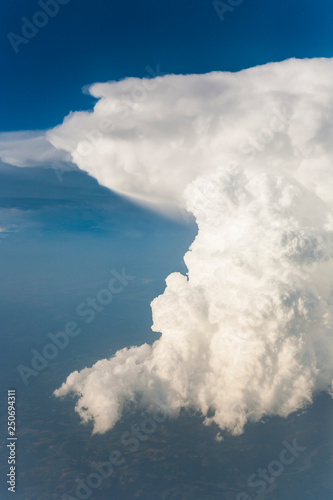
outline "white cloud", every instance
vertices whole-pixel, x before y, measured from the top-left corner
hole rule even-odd
[[[289,60],[235,73],[216,72],[203,75],[169,75],[151,80],[129,78],[122,81],[91,85],[90,93],[99,99],[92,112],[75,112],[66,117],[63,124],[47,133],[47,137],[55,147],[62,148],[70,154],[74,163],[97,179],[101,184],[121,193],[161,205],[163,201],[183,205],[183,190],[199,174],[213,171],[219,166],[236,162],[258,171],[264,170],[281,174],[291,173],[301,182],[315,188],[320,195],[330,199],[333,186],[330,176],[325,177],[330,170],[329,153],[333,151],[331,87],[333,75],[333,61],[325,59]]]
[[[0,133],[0,159],[5,163],[18,167],[45,166],[49,167],[51,162],[60,162],[68,159],[68,155],[64,152],[52,146],[49,141],[45,138],[45,132],[41,131],[24,131],[20,132],[10,132]]]
[[[59,127],[49,132],[48,136],[53,145],[70,152],[75,162],[109,188],[158,204],[164,202],[186,207],[195,216],[198,226],[198,235],[185,256],[189,276],[173,273],[167,279],[165,292],[152,302],[153,330],[163,334],[154,344],[124,349],[86,369],[72,373],[55,395],[62,396],[72,393],[78,394],[77,410],[84,421],[93,420],[95,433],[111,429],[131,401],[142,407],[155,407],[159,401],[174,416],[183,407],[198,409],[209,421],[236,434],[242,432],[246,421],[259,420],[265,415],[285,416],[311,402],[316,391],[330,390],[333,373],[332,292],[333,250],[332,143],[333,103],[331,92],[333,77],[333,60],[287,60],[240,72],[182,76],[169,75],[162,78],[140,103],[127,97],[127,112],[118,104],[122,94],[131,95],[130,87],[144,85],[137,79],[93,86],[90,92],[100,98],[92,113],[74,113]],[[103,116],[113,122],[112,132],[100,131]],[[88,143],[80,146],[85,133]]]

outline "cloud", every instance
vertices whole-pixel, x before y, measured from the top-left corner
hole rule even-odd
[[[8,132],[0,133],[0,158],[3,162],[17,167],[48,166],[54,162],[64,162],[68,159],[68,155],[63,151],[53,147],[45,137],[45,132],[41,131],[24,131],[20,132]]]
[[[332,123],[331,85],[333,72],[333,61],[328,59],[296,60],[292,59],[235,73],[215,72],[203,75],[168,75],[154,79],[128,78],[120,82],[100,83],[90,86],[90,93],[99,99],[92,112],[74,112],[66,117],[63,124],[47,132],[46,136],[55,148],[62,148],[70,154],[74,163],[97,179],[100,183],[116,191],[160,206],[162,202],[184,206],[183,193],[188,184],[203,172],[211,172],[220,166],[236,162],[258,171],[265,170],[280,174],[292,173],[302,183],[329,199],[333,185],[329,175],[330,163],[328,153],[333,150]]]
[[[22,210],[18,208],[14,207],[6,208],[0,207],[0,233],[6,234],[5,238],[10,233],[16,233],[25,228],[31,229],[37,225],[35,221],[33,220],[32,215],[33,214],[32,210]]]
[[[207,424],[214,422],[223,430],[236,434],[243,432],[245,424],[268,415],[286,416],[310,403],[317,391],[330,391],[333,376],[332,285],[333,258],[332,135],[333,101],[331,95],[333,76],[333,60],[315,59],[311,60],[290,60],[234,73],[212,73],[207,75],[169,76],[162,77],[140,103],[130,99],[132,87],[144,84],[138,78],[92,86],[91,93],[100,98],[92,113],[74,113],[47,135],[52,144],[71,153],[73,161],[107,187],[157,205],[164,202],[186,208],[196,219],[199,232],[184,258],[188,271],[187,276],[175,272],[167,278],[165,292],[152,302],[153,330],[163,335],[151,345],[126,348],[88,368],[71,374],[54,395],[63,396],[73,393],[79,396],[76,409],[84,421],[93,421],[95,432],[104,432],[113,427],[129,405],[134,403],[140,408],[153,408],[161,404],[170,415],[176,416],[182,408],[191,408],[201,412]],[[112,122],[112,129],[107,133],[101,131],[102,116]],[[80,146],[82,132],[95,138],[89,145]],[[127,112],[118,111],[126,99]]]

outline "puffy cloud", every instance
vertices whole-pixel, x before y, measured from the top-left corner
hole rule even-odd
[[[186,207],[194,216],[198,225],[198,234],[184,258],[188,269],[187,277],[175,272],[167,278],[165,292],[152,302],[153,330],[163,335],[151,345],[127,348],[79,372],[73,372],[54,394],[60,397],[74,392],[78,397],[77,410],[84,421],[93,420],[95,433],[111,429],[130,403],[151,409],[160,404],[171,415],[176,415],[182,407],[201,411],[206,423],[214,422],[221,428],[237,434],[242,432],[247,421],[259,421],[265,414],[285,416],[309,403],[317,391],[330,390],[333,376],[332,283],[333,260],[332,133],[333,103],[330,90],[333,80],[333,60],[287,60],[240,72],[182,76],[169,75],[161,78],[141,102],[131,102],[122,117],[118,109],[120,96],[141,83],[136,79],[92,86],[91,92],[100,98],[92,113],[74,113],[48,135],[54,145],[69,151],[77,164],[111,189],[158,204],[160,200]],[[80,154],[82,131],[96,131],[103,115],[114,125],[109,133],[96,134],[84,156]]]
[[[47,137],[53,145],[70,153],[74,163],[97,179],[101,184],[121,193],[160,205],[164,202],[183,204],[183,191],[202,172],[210,172],[220,166],[236,162],[258,171],[267,170],[280,174],[292,173],[298,180],[328,199],[333,187],[328,153],[333,150],[331,84],[333,76],[333,61],[325,59],[289,60],[233,73],[215,72],[203,75],[168,75],[151,79],[128,78],[122,81],[91,85],[90,93],[99,99],[92,112],[75,112],[66,117],[63,124],[47,132]]]

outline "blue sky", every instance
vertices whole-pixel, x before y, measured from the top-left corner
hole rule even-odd
[[[19,0],[1,6],[1,36],[0,47],[3,76],[0,81],[0,131],[44,130],[59,124],[70,111],[91,109],[96,101],[93,97],[82,90],[85,86],[100,81],[117,80],[130,76],[147,76],[147,66],[162,73],[201,73],[218,70],[234,71],[271,61],[278,61],[291,57],[333,56],[333,35],[332,28],[333,4],[327,0],[315,4],[310,0],[296,0],[292,2],[284,0],[244,0],[225,14],[222,23],[212,1],[203,0],[158,2],[150,0],[140,2],[71,0],[60,7],[58,13],[25,44],[19,44],[16,54],[7,36],[10,32],[21,36],[26,17],[30,22],[41,8],[36,0]],[[38,198],[49,198],[51,204],[56,196],[58,208],[65,198],[75,198],[80,190],[85,192],[85,198],[92,201],[91,210],[94,214],[94,189],[105,192],[92,181],[87,189],[86,174],[75,176],[76,181],[68,186],[57,181],[53,171],[51,184],[45,181],[45,173],[36,170],[34,174],[11,168],[1,167],[3,191],[2,206],[20,208],[19,196],[8,196],[19,182],[35,193],[25,199],[25,210],[29,207],[36,213],[43,211],[44,220],[48,219],[48,229],[57,228],[57,215],[50,215],[52,210],[42,210]],[[72,212],[72,230],[91,230],[91,228]],[[102,223],[98,218],[92,225]],[[42,191],[38,185],[44,182]],[[63,229],[67,223],[61,222]]]
[[[18,0],[1,5],[1,36],[0,49],[3,72],[0,85],[0,131],[49,128],[61,122],[70,111],[91,108],[94,100],[81,92],[82,86],[99,81],[115,80],[130,76],[145,76],[147,64],[154,68],[159,65],[163,73],[201,73],[217,70],[235,71],[270,61],[278,61],[291,57],[332,56],[333,46],[332,20],[333,6],[329,0],[323,0],[315,3],[310,0],[270,0],[244,0],[230,12],[225,13],[225,20],[221,22],[210,0],[156,2],[152,0],[135,1],[71,0],[65,5],[61,5],[58,14],[47,23],[28,44],[19,46],[19,53],[15,53],[6,35],[11,32],[21,35],[23,15],[30,20],[40,8],[36,0]]]
[[[160,334],[151,332],[151,301],[165,290],[165,278],[173,272],[187,273],[183,258],[198,230],[192,218],[174,220],[137,205],[99,185],[96,180],[78,169],[63,173],[61,180],[53,169],[39,167],[19,168],[0,162],[0,324],[2,356],[0,373],[7,387],[16,384],[20,392],[20,428],[23,434],[29,429],[22,441],[22,488],[17,497],[52,499],[56,488],[59,495],[74,488],[76,476],[89,469],[91,458],[104,459],[90,435],[91,429],[77,424],[70,404],[65,412],[57,399],[51,403],[52,393],[73,370],[85,367],[125,346],[154,341]],[[20,44],[16,54],[8,38],[9,32],[22,36],[23,18],[32,19],[41,8],[39,0],[16,0],[2,3],[0,10],[0,51],[2,70],[0,82],[0,132],[45,130],[60,124],[71,111],[92,109],[96,100],[83,89],[93,83],[147,75],[147,66],[164,74],[185,74],[215,71],[234,71],[288,58],[333,57],[333,2],[329,0],[231,0],[233,6],[222,22],[211,0],[172,0],[165,2],[154,0],[61,0],[58,13],[25,44]],[[104,286],[111,270],[124,267],[136,278],[116,303],[103,311],[77,342],[73,342],[26,391],[18,375],[17,363],[28,363],[31,349],[44,347],[47,333],[60,331],[67,320],[72,319],[78,303]],[[325,401],[325,407],[314,405],[309,426],[304,415],[301,428],[294,415],[284,422],[275,450],[269,446],[277,427],[266,427],[267,441],[260,427],[254,439],[250,432],[245,439],[253,440],[251,448],[244,446],[243,458],[252,462],[242,471],[245,478],[253,471],[252,458],[258,467],[267,463],[280,451],[280,441],[290,434],[316,441],[329,428],[325,414],[332,416],[332,401]],[[75,446],[68,452],[62,449],[63,443],[77,442],[97,449],[94,457],[85,451],[78,457],[83,462],[73,466],[68,486],[59,481],[71,455],[79,454]],[[236,471],[230,481],[232,491],[238,491],[239,441],[234,441],[233,448],[219,470],[223,475],[227,469]],[[43,431],[48,438],[55,422],[61,425],[68,418],[68,430],[58,429],[52,437],[53,451],[43,449],[30,458],[30,443],[34,440],[38,445]],[[329,479],[329,465],[321,459],[306,480],[323,488],[316,498],[326,500],[322,476]],[[306,473],[285,476],[284,494],[294,495]],[[190,444],[213,442],[213,432],[200,424],[201,437],[194,437]],[[99,491],[95,498],[110,498],[111,485],[106,497]],[[206,470],[214,471],[215,455]],[[265,442],[258,452],[257,439]],[[133,498],[132,492],[119,498]],[[48,483],[52,468],[52,488]],[[175,446],[169,437],[170,451]],[[170,471],[177,474],[178,464]],[[175,476],[180,485],[184,478]]]
[[[0,83],[0,131],[42,130],[55,126],[72,110],[92,109],[95,99],[82,91],[85,85],[100,81],[116,80],[131,76],[141,77],[147,75],[147,66],[165,73],[201,73],[217,70],[237,71],[247,67],[292,57],[333,56],[333,37],[332,26],[333,4],[327,0],[315,4],[309,0],[284,1],[243,0],[221,21],[211,1],[196,0],[189,2],[172,0],[167,3],[145,0],[141,2],[71,0],[66,4],[59,6],[59,12],[26,44],[21,44],[16,55],[7,36],[10,32],[22,35],[23,17],[31,20],[41,8],[36,0],[19,0],[1,6],[1,49],[2,77]],[[24,261],[27,279],[32,276],[29,266],[33,263],[33,273],[46,283],[48,279],[32,258],[37,242],[45,251],[43,259],[51,259],[57,246],[65,245],[69,256],[80,250],[81,256],[92,244],[106,248],[111,241],[119,257],[125,246],[133,249],[132,257],[138,261],[143,255],[158,256],[158,240],[165,230],[170,235],[162,257],[157,257],[155,275],[161,274],[159,283],[151,295],[163,288],[164,278],[172,269],[176,270],[175,259],[179,264],[179,269],[183,269],[182,256],[195,232],[195,227],[182,220],[174,223],[140,208],[113,194],[82,172],[65,173],[60,183],[53,170],[17,168],[0,163],[0,197],[1,213],[0,228],[4,224],[15,229],[0,242],[4,267],[3,282],[10,284],[12,279],[10,271]],[[69,262],[64,266],[60,258],[53,275],[66,280],[73,268]],[[174,248],[174,268],[165,262]],[[140,225],[144,228],[139,238],[131,237]],[[101,259],[101,270],[107,268],[109,261]],[[139,239],[152,242],[148,246],[139,245]],[[79,235],[87,246],[73,238]],[[18,296],[24,287],[15,292]]]
[[[100,81],[116,80],[131,76],[147,76],[147,66],[165,73],[201,73],[218,70],[236,71],[256,65],[292,57],[333,56],[333,35],[332,28],[333,4],[328,0],[314,4],[311,0],[279,1],[244,0],[225,14],[222,23],[212,1],[195,0],[190,2],[172,0],[167,3],[145,0],[141,2],[71,0],[60,7],[58,13],[26,44],[21,44],[16,54],[8,38],[9,32],[22,36],[23,17],[32,20],[41,7],[35,0],[19,0],[1,6],[1,38],[0,45],[3,74],[0,83],[0,131],[42,130],[58,125],[71,110],[91,109],[95,102],[93,97],[82,91],[84,86]],[[22,272],[28,284],[34,277],[46,286],[49,281],[63,283],[85,276],[87,288],[94,280],[94,271],[105,273],[114,256],[119,260],[124,254],[136,264],[141,279],[151,279],[151,298],[162,291],[165,277],[173,270],[184,270],[182,256],[195,234],[195,226],[188,221],[173,222],[134,205],[102,187],[85,173],[78,171],[64,174],[60,182],[53,170],[34,168],[17,168],[0,163],[0,226],[13,228],[2,236],[0,249],[3,264],[2,278],[9,291],[4,297],[4,303],[11,300],[11,292],[26,301],[25,286],[18,286]],[[92,248],[101,249],[103,255],[91,272],[87,262]],[[42,263],[54,261],[53,275],[45,274]],[[54,257],[60,248],[70,257],[67,261]],[[82,267],[72,265],[78,252]],[[34,256],[37,246],[41,249],[37,261]],[[114,249],[108,258],[108,245]],[[149,262],[154,263],[149,275]],[[164,241],[161,250],[159,240]],[[148,264],[141,265],[145,258]]]

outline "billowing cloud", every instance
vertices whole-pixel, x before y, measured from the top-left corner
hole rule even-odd
[[[169,75],[152,79],[129,78],[122,81],[92,85],[89,92],[99,99],[92,112],[75,112],[66,117],[63,124],[47,133],[47,137],[55,147],[64,149],[70,154],[74,163],[97,179],[101,184],[121,193],[148,201],[183,204],[183,191],[200,173],[213,171],[220,166],[238,162],[259,171],[266,170],[280,175],[292,172],[304,184],[329,199],[333,186],[331,178],[328,152],[333,152],[331,86],[333,74],[333,61],[325,59],[289,60],[235,73],[215,72],[203,75]]]
[[[241,433],[247,421],[257,421],[267,414],[285,416],[311,402],[315,392],[330,391],[333,374],[332,286],[333,256],[333,199],[332,142],[333,100],[331,90],[333,79],[333,60],[315,59],[311,60],[291,60],[239,72],[181,76],[169,75],[154,81],[127,80],[92,86],[91,93],[100,98],[92,113],[72,113],[60,127],[49,132],[48,137],[52,144],[69,152],[75,162],[109,188],[146,201],[184,206],[197,220],[198,234],[184,258],[188,269],[187,277],[175,272],[167,278],[165,292],[152,302],[153,330],[163,335],[151,345],[126,348],[80,372],[73,372],[55,394],[60,397],[74,392],[78,397],[77,410],[84,421],[93,420],[95,432],[104,432],[114,425],[130,403],[149,408],[161,405],[171,415],[176,415],[182,407],[201,411],[206,423],[214,422],[221,428],[236,434]]]

